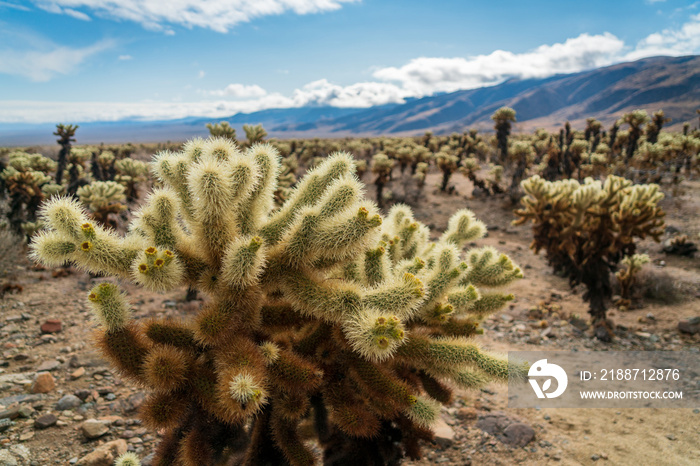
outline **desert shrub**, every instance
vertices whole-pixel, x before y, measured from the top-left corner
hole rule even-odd
[[[267,133],[264,129],[262,125],[258,124],[259,125],[243,125],[243,129],[246,135],[247,145],[250,146],[257,143],[261,143],[267,135]]]
[[[210,123],[207,123],[206,126],[209,132],[212,137],[220,137],[228,139],[235,142],[236,140],[236,132],[235,128],[231,127],[227,121],[223,121],[214,124]]]
[[[450,149],[444,148],[435,154],[435,163],[442,173],[442,179],[440,185],[440,191],[447,192],[449,181],[453,173],[458,170],[459,157],[454,154]]]
[[[391,176],[395,161],[389,158],[386,154],[379,153],[374,155],[372,159],[371,170],[376,176],[374,183],[376,188],[376,198],[377,204],[381,207],[383,207],[385,199],[385,193],[384,189]]]
[[[96,339],[104,354],[123,375],[150,389],[141,414],[146,425],[164,432],[153,465],[274,464],[308,465],[321,460],[302,438],[298,427],[303,420],[313,423],[326,462],[337,464],[395,464],[402,455],[420,456],[419,440],[431,438],[430,426],[439,416],[440,403],[450,400],[452,386],[472,388],[527,371],[480,349],[471,338],[481,332],[479,322],[514,298],[500,289],[523,275],[508,257],[489,247],[469,250],[462,260],[462,246],[485,235],[485,226],[466,210],[457,212],[440,238],[431,242],[428,228],[415,220],[408,206],[394,206],[384,219],[372,202],[364,200],[351,156],[336,152],[302,178],[280,209],[272,209],[280,160],[270,145],[256,145],[242,152],[225,139],[212,139],[177,153],[163,152],[154,157],[153,168],[163,186],[152,191],[136,214],[125,237],[92,221],[80,205],[69,198],[54,199],[43,207],[43,219],[49,227],[34,238],[31,256],[50,267],[69,261],[88,271],[131,281],[150,290],[167,292],[184,285],[195,287],[206,297],[204,306],[187,320],[132,321],[128,299],[117,284],[105,281],[89,291],[88,300],[101,326]]]
[[[620,262],[622,266],[615,274],[620,290],[620,298],[616,304],[621,309],[628,309],[632,303],[632,289],[638,280],[638,276],[644,265],[650,262],[649,256],[645,254],[632,254],[634,255],[624,257]]]
[[[17,151],[9,154],[7,166],[0,174],[8,194],[8,206],[6,214],[10,229],[16,234],[20,235],[26,233],[25,227],[36,221],[38,209],[42,201],[61,191],[61,187],[55,184],[50,176],[52,171],[56,168],[56,163],[40,154],[29,154],[25,152]]]
[[[115,166],[116,175],[114,181],[124,186],[127,200],[132,201],[138,199],[138,185],[147,180],[148,172],[147,164],[141,161],[129,158],[125,158],[115,162],[114,166]]]
[[[605,340],[611,338],[610,324],[606,319],[607,304],[612,296],[610,272],[615,271],[622,258],[635,254],[636,240],[650,237],[658,241],[664,230],[664,213],[657,203],[664,197],[656,185],[633,185],[629,180],[611,175],[603,183],[588,178],[583,185],[574,180],[565,180],[550,182],[536,176],[523,181],[522,185],[525,195],[521,200],[522,208],[514,212],[518,218],[513,224],[519,225],[531,221],[533,225],[533,241],[530,247],[537,253],[544,248],[548,260],[555,270],[564,273],[569,279],[572,286],[581,283],[585,285],[587,290],[583,297],[589,302],[589,310],[598,337]]]
[[[102,225],[116,227],[116,221],[110,218],[111,214],[116,214],[126,209],[126,198],[124,186],[116,182],[110,181],[103,182],[97,181],[81,187],[76,193],[80,201],[89,211],[93,219]]]

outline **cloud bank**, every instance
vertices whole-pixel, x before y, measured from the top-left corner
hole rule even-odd
[[[82,19],[90,18],[83,10],[87,10],[99,16],[113,19],[133,21],[139,23],[148,29],[170,31],[169,27],[176,25],[188,28],[199,27],[224,33],[241,23],[248,22],[256,18],[292,12],[301,15],[325,12],[340,9],[344,3],[351,3],[359,0],[179,0],[173,1],[151,0],[32,0],[38,7],[50,12],[66,14]]]

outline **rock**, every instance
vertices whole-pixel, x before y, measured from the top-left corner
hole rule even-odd
[[[534,429],[528,425],[523,423],[516,419],[508,417],[505,413],[497,411],[484,414],[480,416],[476,424],[479,429],[492,435],[505,444],[516,446],[525,446],[534,439],[535,435]]]
[[[23,417],[24,418],[30,418],[34,411],[32,407],[24,405],[23,405],[19,407],[19,416]]]
[[[74,395],[66,395],[60,399],[55,406],[56,411],[60,411],[71,410],[80,406],[82,402],[80,398]]]
[[[82,389],[75,392],[74,391],[75,396],[77,396],[80,400],[85,401],[91,394],[91,390]]]
[[[437,444],[444,448],[448,448],[454,443],[455,433],[453,429],[440,417],[432,428],[434,433],[434,438]]]
[[[35,428],[40,429],[45,429],[52,426],[56,424],[57,420],[56,416],[52,414],[45,414],[35,419],[34,424]]]
[[[20,416],[19,410],[19,406],[15,406],[10,408],[3,411],[0,411],[0,419],[9,419],[11,420],[16,418]]]
[[[591,456],[591,460],[594,461],[598,461],[600,459],[600,455],[596,454],[594,454]]]
[[[77,466],[111,466],[115,463],[116,458],[127,452],[127,442],[123,438],[103,444],[92,452],[79,459],[75,464]]]
[[[700,317],[691,317],[693,318],[688,318],[681,320],[678,324],[678,330],[683,333],[694,335],[700,332]]]
[[[95,439],[100,437],[106,434],[109,430],[108,423],[94,419],[88,419],[81,424],[81,429],[84,436],[88,439]]]
[[[35,378],[30,390],[32,394],[43,393],[48,393],[52,391],[56,386],[55,380],[53,376],[48,372],[41,372],[36,374]]]
[[[42,333],[48,334],[61,332],[62,328],[62,322],[57,319],[49,319],[44,323],[40,327]]]
[[[21,394],[3,398],[0,399],[0,405],[7,406],[15,403],[32,402],[41,400],[43,396],[36,394]]]
[[[84,367],[80,367],[73,372],[71,374],[71,379],[75,380],[78,379],[84,375],[85,373],[86,372]]]
[[[13,424],[13,423],[10,419],[6,418],[2,419],[0,419],[0,433],[1,433],[9,429]]]
[[[477,413],[476,409],[469,407],[464,407],[457,410],[456,415],[457,418],[464,421],[467,420],[473,420],[477,418]]]
[[[666,437],[668,440],[675,441],[677,439],[675,435],[673,434],[667,434]]]
[[[31,440],[34,436],[34,432],[30,431],[26,432],[22,432],[19,436],[19,440],[22,441],[26,441]]]
[[[3,448],[0,452],[0,466],[19,466],[17,459],[11,454],[9,450]]]
[[[505,437],[503,442],[509,445],[520,447],[523,447],[532,441],[535,436],[535,432],[533,428],[526,424],[518,422],[511,424],[502,431]]]
[[[61,363],[55,360],[50,360],[42,363],[36,370],[36,372],[47,372],[52,371],[60,367]]]

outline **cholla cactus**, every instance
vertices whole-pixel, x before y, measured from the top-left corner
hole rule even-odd
[[[61,185],[63,181],[64,171],[66,167],[67,159],[71,151],[72,143],[75,142],[75,133],[78,128],[78,125],[71,125],[57,124],[56,130],[53,134],[60,137],[57,141],[61,148],[58,155],[58,161],[55,178],[56,184]]]
[[[379,206],[383,208],[384,202],[384,189],[391,176],[395,161],[391,159],[384,153],[378,153],[373,156],[371,168],[372,173],[376,175],[374,183],[376,188],[376,200]]]
[[[692,241],[691,241],[687,235],[678,235],[664,242],[663,251],[668,254],[692,257],[698,250],[697,245]]]
[[[101,328],[96,338],[103,352],[124,375],[151,389],[141,413],[146,425],[164,431],[153,465],[273,464],[309,465],[320,461],[298,431],[303,419],[314,423],[326,461],[341,464],[394,464],[404,453],[419,457],[418,440],[431,437],[429,426],[439,417],[439,405],[450,399],[450,386],[473,388],[493,380],[524,375],[528,369],[482,351],[470,337],[480,333],[479,321],[514,298],[499,289],[523,275],[509,258],[488,247],[469,251],[462,261],[462,246],[485,235],[485,227],[467,209],[457,212],[438,241],[429,241],[429,229],[415,220],[409,208],[395,205],[384,220],[372,202],[364,200],[351,156],[337,152],[303,178],[280,209],[272,210],[279,160],[271,145],[255,145],[242,153],[229,140],[212,139],[179,153],[163,152],[156,155],[152,169],[163,184],[149,195],[125,237],[91,222],[79,204],[67,198],[46,203],[42,216],[49,227],[32,242],[32,257],[50,267],[69,261],[91,272],[114,276],[156,291],[168,291],[185,284],[198,288],[206,297],[204,307],[187,321],[156,319],[140,323],[131,319],[129,301],[116,284],[104,281],[90,291],[88,299]]]
[[[102,182],[98,181],[85,185],[78,189],[77,194],[82,204],[89,209],[94,219],[100,224],[116,227],[116,222],[110,218],[110,214],[116,214],[126,209],[125,204],[126,200],[125,189],[121,184],[111,181]]]
[[[56,163],[40,154],[30,154],[20,151],[9,153],[7,166],[0,174],[1,178],[9,195],[9,208],[7,215],[10,228],[17,234],[30,233],[32,224],[36,221],[38,208],[45,199],[61,191],[61,187],[53,183],[50,173],[56,168]]]
[[[521,183],[526,195],[521,200],[523,208],[514,213],[519,217],[513,224],[520,225],[530,220],[533,224],[534,241],[530,247],[537,253],[544,248],[548,260],[555,270],[564,272],[569,278],[572,286],[581,282],[588,288],[584,297],[590,304],[590,312],[598,337],[605,340],[611,338],[610,325],[606,320],[607,303],[613,294],[609,276],[624,256],[632,256],[635,251],[635,238],[643,239],[649,236],[658,242],[664,228],[663,212],[657,203],[664,197],[657,185],[633,185],[629,180],[611,175],[602,183],[588,178],[583,185],[571,179],[552,182],[546,181],[538,176],[534,176]]]
[[[418,168],[418,165],[422,163],[428,163],[433,156],[429,149],[423,146],[415,146],[413,149],[411,168],[411,173],[415,174]]]
[[[666,118],[665,114],[663,110],[659,110],[652,115],[651,120],[647,125],[646,130],[646,139],[648,142],[653,144],[657,142],[659,134],[665,123],[671,121],[670,118]]]
[[[263,126],[259,124],[254,126],[244,124],[243,129],[246,135],[247,143],[248,146],[263,142],[264,138],[267,136],[267,132],[264,130]]]
[[[509,159],[515,164],[515,168],[509,189],[509,196],[512,203],[514,204],[519,200],[521,195],[520,188],[520,183],[525,175],[528,166],[534,159],[534,150],[532,145],[525,141],[517,141],[512,144],[509,153]]]
[[[621,310],[625,310],[629,308],[631,304],[631,289],[636,281],[637,274],[639,273],[644,265],[650,262],[649,256],[645,254],[635,254],[624,257],[620,262],[623,267],[614,274],[620,286],[620,298],[616,304]]]
[[[207,123],[206,126],[208,128],[209,132],[212,137],[222,137],[234,142],[236,141],[236,132],[235,128],[231,127],[227,121],[223,121],[214,124],[210,123]],[[248,133],[246,130],[246,136]]]
[[[637,148],[638,141],[642,134],[643,130],[643,125],[649,121],[649,116],[645,110],[635,110],[635,111],[624,114],[620,121],[629,125],[629,133],[626,150],[625,157],[627,161],[632,158]],[[620,135],[618,132],[618,139]]]
[[[66,171],[67,175],[66,192],[70,194],[75,194],[80,187],[88,183],[89,173],[87,169],[87,161],[91,159],[92,153],[89,149],[79,148],[74,148],[68,153]]]
[[[435,154],[435,162],[437,166],[442,172],[442,180],[440,185],[440,189],[442,192],[446,192],[452,174],[459,168],[458,166],[459,158],[455,155],[447,148],[442,148],[444,149]]]
[[[512,123],[516,121],[516,112],[512,108],[506,107],[501,107],[490,117],[495,123],[494,129],[496,130],[496,136],[498,144],[498,148],[500,153],[500,162],[505,163],[508,158],[508,138],[510,135]]]
[[[133,201],[138,199],[138,184],[146,180],[148,173],[147,163],[129,158],[125,158],[115,162],[116,175],[114,181],[115,181],[125,187],[125,193],[128,201]]]

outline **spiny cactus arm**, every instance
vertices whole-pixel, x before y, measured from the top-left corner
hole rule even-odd
[[[496,287],[504,286],[514,281],[523,277],[521,270],[512,261],[509,257],[504,254],[499,254],[494,248],[488,247],[470,251],[467,260],[468,268],[466,273],[460,281],[460,285],[466,286],[472,284],[477,286]]]
[[[156,154],[150,165],[154,176],[164,185],[173,189],[178,194],[184,215],[187,220],[192,222],[194,213],[192,197],[190,193],[187,181],[187,177],[190,165],[194,162],[193,156],[186,153],[175,153],[168,151],[163,151]],[[194,141],[191,148],[190,154],[200,154],[196,159],[197,161],[203,150],[204,143],[202,141],[198,144]]]
[[[503,293],[493,292],[491,293],[483,293],[478,300],[473,303],[469,309],[469,314],[482,318],[486,317],[500,310],[508,303],[514,299],[514,295]]]
[[[93,273],[105,273],[129,278],[132,263],[144,246],[143,239],[132,235],[122,239],[112,232],[89,222],[85,213],[75,200],[64,198],[54,198],[43,205],[41,212],[41,219],[52,231],[41,235],[31,246],[31,256],[40,261],[46,260],[47,265],[61,263],[59,255],[69,253],[70,248],[66,243],[74,243],[73,252],[65,255],[62,262],[71,262]]]
[[[116,285],[105,282],[94,287],[88,294],[88,302],[97,320],[108,332],[117,331],[125,327],[129,321],[131,314],[130,307],[125,294],[120,291]]]
[[[246,156],[254,160],[259,172],[259,180],[249,196],[237,211],[237,222],[243,235],[249,235],[257,232],[271,210],[274,202],[274,194],[277,188],[280,165],[280,159],[279,154],[275,148],[268,144],[255,144],[246,151]]]
[[[375,213],[369,218],[369,209],[359,206],[361,191],[361,186],[354,177],[345,177],[339,179],[329,187],[317,205],[300,209],[294,221],[280,243],[271,250],[270,257],[276,257],[288,265],[294,267],[306,266],[317,260],[334,261],[342,260],[352,254],[357,254],[372,239],[368,237],[381,223],[381,217]]]
[[[298,432],[297,426],[298,422],[292,421],[284,417],[280,408],[275,404],[272,411],[270,425],[273,438],[276,446],[280,449],[291,466],[304,466],[316,464],[317,460],[316,456],[313,452],[302,440]]]
[[[467,369],[453,368],[442,368],[438,371],[434,370],[430,368],[424,370],[433,377],[437,379],[452,383],[463,389],[472,390],[479,389],[491,382],[491,379],[482,372]]]
[[[359,270],[362,282],[371,287],[376,286],[386,280],[390,270],[390,264],[388,255],[386,253],[385,244],[382,242],[375,248],[364,251],[364,257],[361,258]]]
[[[146,337],[154,343],[171,345],[177,348],[188,350],[198,351],[202,348],[196,342],[194,333],[190,323],[177,320],[166,320],[152,319],[144,322],[144,333]]]
[[[175,288],[183,283],[185,276],[185,269],[175,253],[167,249],[161,250],[151,246],[141,251],[131,266],[131,276],[133,281],[153,291],[166,291]]]
[[[400,410],[407,409],[417,402],[418,391],[402,380],[386,368],[355,356],[351,358],[348,365],[349,373],[358,383],[362,390],[366,391],[370,395],[366,398],[377,398],[388,401],[393,409]]]
[[[510,370],[508,361],[484,352],[471,340],[459,338],[444,338],[436,339],[421,335],[414,332],[406,342],[397,349],[397,355],[415,361],[419,364],[426,367],[434,367],[435,370],[448,369],[461,366],[469,366],[481,371],[493,380],[508,380]]]
[[[364,308],[346,319],[342,324],[343,331],[352,349],[362,357],[370,361],[383,361],[390,357],[405,340],[405,332],[404,325],[398,317],[389,312],[371,308]]]
[[[462,209],[454,214],[449,220],[447,230],[444,232],[439,241],[442,242],[450,243],[460,248],[468,242],[477,240],[483,237],[486,232],[485,224],[475,218],[474,213],[467,209]]]
[[[141,466],[141,462],[136,454],[132,452],[126,452],[118,457],[115,461],[114,466]]]
[[[400,277],[393,277],[385,281],[375,288],[366,290],[362,298],[362,302],[365,307],[371,307],[379,309],[389,309],[397,313],[402,318],[409,318],[422,302],[425,296],[425,289],[422,282],[412,274],[407,273]]]
[[[452,305],[454,309],[455,315],[463,314],[470,310],[480,298],[481,294],[477,288],[472,284],[455,287],[447,296],[448,303]]]
[[[337,179],[351,175],[354,171],[354,164],[352,159],[347,153],[335,153],[328,157],[322,164],[308,172],[293,190],[290,196],[279,211],[275,212],[267,222],[260,228],[260,234],[269,245],[275,245],[288,230],[290,225],[295,219],[297,211],[303,207],[315,205],[329,186]]]
[[[220,140],[218,146],[206,147],[199,161],[192,165],[187,176],[187,182],[193,203],[194,222],[191,226],[198,244],[206,245],[206,253],[212,265],[218,265],[228,240],[235,235],[237,230],[232,210],[250,194],[257,182],[258,172],[253,160],[242,156],[236,151],[232,150]]]
[[[325,280],[322,276],[293,270],[288,270],[280,277],[281,287],[290,303],[303,315],[309,315],[327,322],[340,322],[350,315],[354,315],[359,309],[361,305],[361,289],[358,285],[339,281]]]
[[[223,257],[221,271],[221,279],[226,286],[237,289],[242,289],[257,283],[265,263],[266,249],[263,245],[262,237],[257,236],[253,237],[239,237],[229,243]]]

